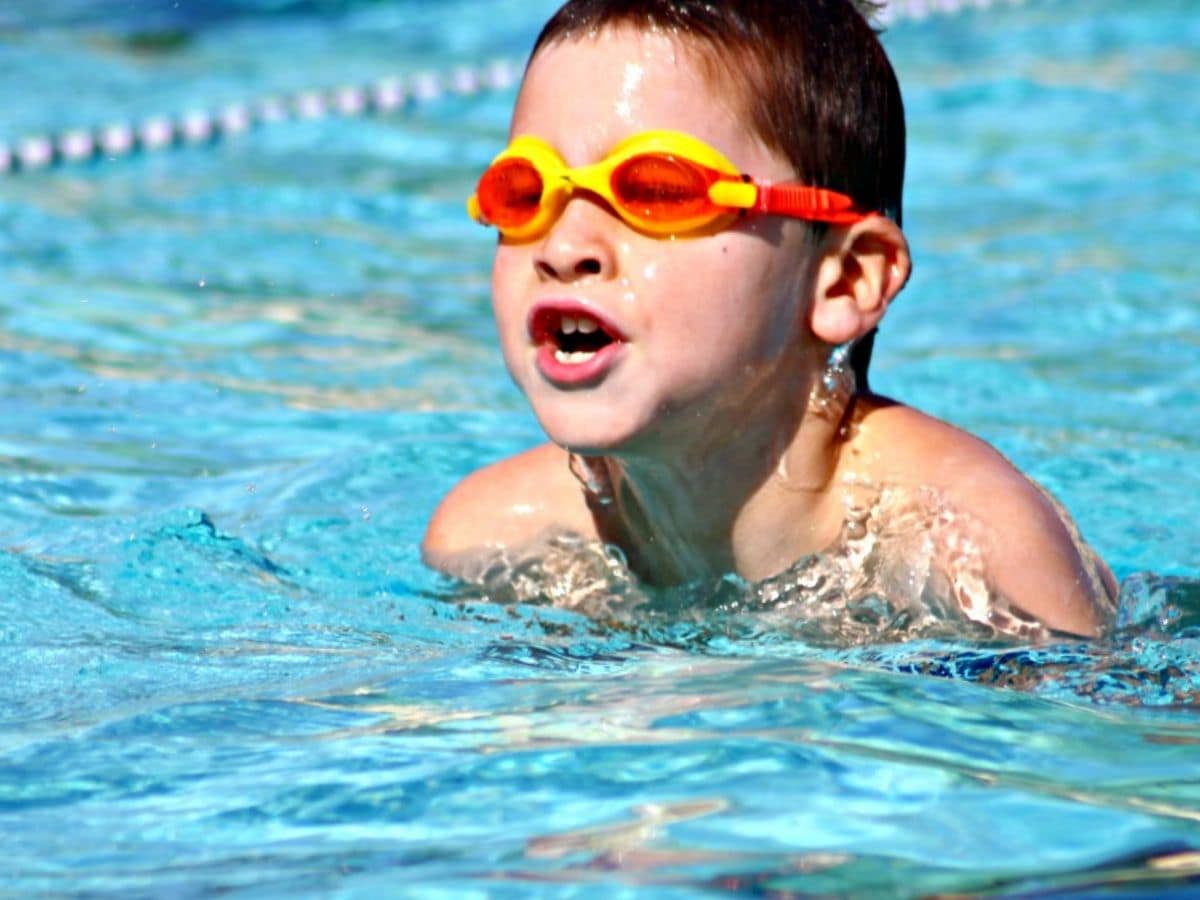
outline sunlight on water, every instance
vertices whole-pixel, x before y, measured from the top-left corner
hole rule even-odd
[[[938,497],[851,484],[854,518],[837,547],[759,585],[730,579],[660,591],[634,584],[615,552],[560,537],[537,553],[497,560],[473,585],[447,581],[421,566],[417,545],[435,502],[465,473],[541,439],[502,367],[488,307],[489,236],[462,215],[471,180],[503,143],[512,92],[450,97],[387,118],[315,119],[262,128],[233,141],[0,178],[0,873],[14,893],[160,896],[173,894],[610,896],[1039,894],[1160,896],[1200,885],[1200,665],[1200,564],[1196,541],[1200,305],[1195,304],[1200,20],[1180,0],[1040,0],[895,23],[885,37],[905,87],[911,137],[906,222],[918,268],[880,336],[872,384],[983,435],[1055,493],[1122,580],[1113,629],[1096,642],[1033,632],[1005,618],[969,554],[971,523],[948,517]],[[123,3],[52,0],[0,8],[0,140],[119,121],[522,54],[551,4],[360,2]]]

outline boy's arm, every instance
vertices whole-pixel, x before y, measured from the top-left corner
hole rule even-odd
[[[551,444],[546,444],[478,470],[456,485],[438,506],[429,524],[421,546],[422,558],[428,566],[453,576],[468,577],[481,558],[496,550],[519,548],[557,531],[569,530],[585,536],[594,536],[594,527],[581,492],[569,472],[566,452]]]
[[[986,442],[943,422],[898,404],[875,409],[865,421],[877,454],[890,460],[875,477],[879,483],[906,483],[932,487],[942,496],[949,510],[961,513],[980,525],[977,538],[990,588],[1052,629],[1084,635],[1097,635],[1112,617],[1118,587],[1108,567],[1078,538],[1068,516],[1054,500]]]
[[[990,538],[984,550],[986,569],[992,587],[1002,596],[1052,629],[1093,637],[1105,630],[1115,608],[1117,584],[1109,569],[1078,536],[1066,512],[1052,498],[1018,472],[1019,483],[1004,475],[986,475],[967,489],[963,507],[990,530]]]

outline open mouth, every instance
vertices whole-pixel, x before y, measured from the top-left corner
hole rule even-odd
[[[543,348],[552,349],[554,359],[562,365],[578,365],[588,362],[607,347],[623,340],[622,336],[599,318],[581,310],[568,311],[552,307],[543,307],[535,311],[531,323],[531,334],[535,342]]]

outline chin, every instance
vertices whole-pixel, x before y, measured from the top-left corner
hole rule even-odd
[[[543,430],[551,441],[564,449],[584,455],[607,455],[616,453],[637,443],[642,430],[636,426],[636,417],[622,413],[610,405],[598,409],[592,404],[583,403],[568,399],[551,403],[534,403],[534,412]]]
[[[557,422],[549,423],[543,421],[542,426],[547,436],[552,442],[569,451],[587,456],[612,455],[629,446],[632,436],[616,430],[596,427],[595,423],[574,427]]]

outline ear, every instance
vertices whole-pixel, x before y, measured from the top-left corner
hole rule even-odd
[[[819,248],[814,297],[810,310],[810,328],[816,337],[831,345],[843,344],[862,336],[876,326],[886,312],[888,305],[904,286],[911,272],[911,262],[907,241],[897,224],[882,215],[874,215],[850,226],[831,229]]]

